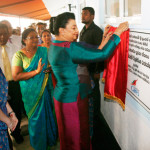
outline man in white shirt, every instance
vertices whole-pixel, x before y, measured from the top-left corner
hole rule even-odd
[[[0,66],[8,82],[8,95],[9,95],[11,99],[8,101],[15,113],[17,118],[18,118],[18,124],[16,128],[11,134],[15,139],[18,144],[22,143],[23,142],[23,138],[20,134],[21,130],[20,131],[21,113],[21,104],[22,98],[20,89],[19,82],[17,82],[13,81],[11,69],[11,63],[13,55],[18,51],[18,47],[15,45],[9,42],[8,43],[9,35],[9,34],[7,26],[4,24],[0,23]],[[8,69],[9,67],[10,69],[10,70]]]
[[[12,58],[14,54],[15,53],[19,50],[18,47],[8,42],[7,42],[5,46],[5,49],[8,55],[10,62],[11,63]],[[3,72],[4,72],[4,68],[2,58],[2,47],[0,47],[0,66]]]
[[[21,36],[16,35],[12,35],[12,27],[9,21],[5,20],[2,20],[1,23],[6,25],[8,27],[9,35],[8,43],[10,43],[17,46],[18,48],[19,51],[22,47],[21,40]]]

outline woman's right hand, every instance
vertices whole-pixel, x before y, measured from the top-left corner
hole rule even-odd
[[[107,25],[104,30],[103,38],[104,37],[105,39],[111,27],[111,25]]]
[[[107,43],[111,36],[112,36],[113,32],[110,32],[106,34],[104,38],[103,36],[103,39],[98,49],[102,49]]]
[[[11,131],[14,131],[17,125],[17,122],[15,121],[10,117],[8,118],[8,122],[6,123],[8,127]]]
[[[37,69],[35,70],[37,73],[38,74],[42,71],[43,67],[45,64],[42,64],[42,58],[39,59],[41,60],[39,60]]]
[[[122,22],[124,23],[120,23],[118,27],[115,31],[114,34],[118,35],[119,37],[121,34],[121,33],[127,30],[128,30],[129,26],[128,22]]]
[[[105,46],[112,35],[113,34],[115,34],[119,36],[120,38],[121,33],[127,30],[128,30],[129,26],[128,22],[125,22],[121,23],[115,31],[114,33],[110,32],[109,31],[109,30],[111,26],[109,25],[106,26],[105,29],[102,42],[101,43],[99,47],[97,48],[100,49],[101,49]]]

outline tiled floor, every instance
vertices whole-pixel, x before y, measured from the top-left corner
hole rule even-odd
[[[91,150],[121,150],[121,149],[116,140],[110,129],[103,116],[101,112],[100,115],[99,119],[97,119],[97,122],[94,128],[95,137],[94,135],[92,141],[93,147],[93,149]]]
[[[35,150],[31,147],[30,143],[28,131],[28,122],[27,118],[23,118],[21,124],[21,134],[23,135],[24,139],[23,143],[19,144],[18,145],[12,137],[10,138],[12,138],[13,146],[13,150]],[[60,148],[60,146],[59,141],[56,146],[51,148],[51,150],[59,150]]]
[[[13,144],[13,149],[16,150],[34,150],[30,145],[29,137],[28,130],[28,122],[27,118],[23,118],[21,124],[21,134],[23,135],[24,139],[23,143],[19,144],[18,145],[12,137],[11,136]]]
[[[112,133],[107,124],[101,113],[100,115],[100,119],[98,119],[97,123],[94,129],[96,132],[94,137],[92,141],[93,146],[93,150],[121,150],[121,149],[118,144]],[[13,140],[14,150],[34,150],[30,145],[28,130],[28,122],[27,118],[25,118],[22,120],[21,127],[21,132],[24,138],[24,142],[22,144],[18,144],[12,139]],[[59,141],[56,146],[50,149],[53,150],[60,150],[60,146]]]

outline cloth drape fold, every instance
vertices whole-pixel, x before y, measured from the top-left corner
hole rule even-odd
[[[129,42],[129,30],[124,32],[120,35],[121,41],[119,44],[116,48],[112,55],[105,61],[105,69],[104,69],[102,81],[105,82],[104,93],[104,97],[115,101],[119,103],[123,109],[124,111],[125,107],[125,101],[127,84],[128,66],[128,60]],[[109,32],[112,31],[114,32],[116,29],[115,27],[111,27]]]

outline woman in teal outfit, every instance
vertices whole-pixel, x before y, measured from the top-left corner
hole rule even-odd
[[[28,117],[28,123],[29,121],[28,127],[30,138],[30,142],[34,149],[37,150],[45,150],[49,148],[49,146],[52,146],[56,144],[57,136],[57,128],[54,115],[54,110],[51,93],[52,87],[49,83],[51,83],[51,75],[48,73],[44,73],[44,70],[49,66],[48,61],[47,52],[47,48],[43,47],[37,47],[38,43],[38,38],[37,34],[35,30],[29,28],[24,31],[22,35],[22,42],[25,46],[25,47],[16,53],[13,58],[12,68],[12,72],[14,80],[19,81],[20,81],[20,85],[21,89],[22,97],[27,115]]]
[[[112,33],[107,34],[110,27],[108,25],[104,33],[104,37],[101,45],[96,49],[92,49],[83,47],[79,43],[75,42],[78,35],[78,30],[76,25],[75,18],[74,14],[69,12],[58,15],[56,18],[55,27],[55,32],[56,40],[54,40],[50,48],[48,55],[49,60],[53,71],[57,81],[54,91],[54,102],[59,134],[60,142],[60,150],[90,150],[89,120],[88,113],[88,96],[87,98],[88,90],[86,84],[79,83],[77,72],[76,73],[77,64],[95,62],[104,60],[108,58],[112,53],[120,41],[119,37],[122,32],[128,29],[128,22],[120,24],[113,36]]]

